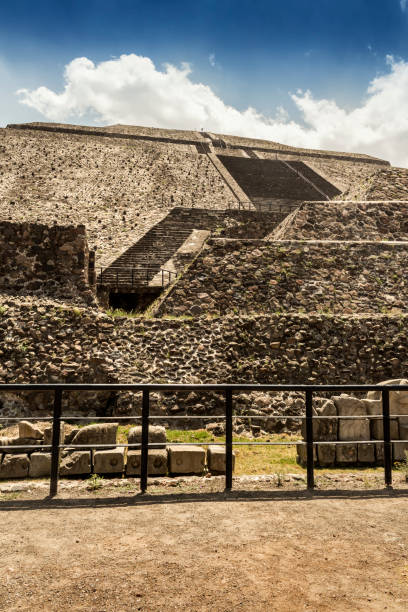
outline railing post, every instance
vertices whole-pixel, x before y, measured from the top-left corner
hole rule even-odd
[[[148,446],[149,424],[149,390],[143,390],[142,405],[142,434],[141,461],[141,475],[140,484],[141,492],[145,493],[147,489],[148,467]]]
[[[62,390],[56,389],[54,393],[53,421],[52,432],[51,468],[50,477],[50,497],[54,497],[57,493],[58,489],[59,465],[60,457],[60,432],[61,418],[62,396]]]
[[[233,463],[232,446],[232,390],[227,388],[226,393],[225,411],[226,425],[226,442],[225,446],[226,458],[226,477],[225,486],[226,490],[232,490],[232,465]]]
[[[392,487],[392,449],[390,437],[390,418],[389,395],[389,390],[382,390],[383,430],[383,443],[384,465],[384,475],[386,487]]]
[[[306,390],[306,427],[307,459],[307,486],[308,490],[312,490],[315,486],[314,479],[314,462],[313,429],[313,392],[310,390]]]

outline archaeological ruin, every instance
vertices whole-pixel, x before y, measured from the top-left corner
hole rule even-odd
[[[404,273],[408,260],[408,170],[364,154],[309,150],[268,141],[210,133],[117,125],[100,128],[59,124],[36,123],[12,125],[0,130],[0,383],[195,383],[358,384],[406,380],[408,364],[408,282]],[[384,461],[381,422],[368,418],[382,413],[380,396],[373,391],[367,395],[329,395],[314,398],[315,439],[329,443],[314,450],[318,466],[380,464]],[[211,391],[201,394],[151,393],[151,413],[161,418],[150,434],[157,447],[149,453],[149,474],[223,472],[226,458],[218,447],[176,447],[167,443],[165,427],[185,427],[184,416],[222,415],[222,397]],[[66,423],[62,435],[66,444],[107,444],[107,450],[63,452],[60,475],[112,474],[140,474],[140,434],[135,426],[128,435],[134,449],[116,446],[117,422],[77,429]],[[304,413],[304,397],[298,392],[263,393],[251,391],[234,397],[236,431],[305,433],[293,417]],[[48,476],[50,468],[49,429],[20,423],[20,429],[0,437],[2,447],[32,440],[35,451],[0,452],[0,478]],[[103,391],[96,393],[72,393],[64,399],[64,416],[113,417],[141,414],[141,396]],[[42,418],[50,413],[51,393],[0,394],[0,417]],[[408,400],[403,392],[391,394],[393,461],[404,461],[408,435]],[[298,446],[298,461],[305,463],[305,446]],[[208,427],[208,421],[196,419],[194,427]],[[273,413],[283,417],[276,421],[267,418]],[[241,421],[240,414],[255,420]]]

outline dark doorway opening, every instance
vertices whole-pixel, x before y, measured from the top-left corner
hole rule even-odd
[[[162,291],[162,287],[152,287],[136,292],[124,292],[110,291],[109,296],[109,307],[115,309],[120,309],[129,312],[134,311],[139,312],[143,312],[155,301]]]

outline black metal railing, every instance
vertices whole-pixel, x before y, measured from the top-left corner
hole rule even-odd
[[[160,268],[159,266],[154,267],[150,266],[143,267],[137,266],[109,266],[105,268],[99,267],[99,273],[97,277],[97,285],[102,286],[116,287],[117,289],[125,287],[131,289],[143,286],[147,286],[156,276],[162,287],[168,284],[177,278],[177,272]]]
[[[390,419],[402,415],[390,415],[389,391],[408,391],[408,385],[302,385],[236,384],[55,384],[0,384],[0,392],[54,391],[52,423],[52,444],[47,446],[0,446],[1,451],[22,449],[51,450],[50,496],[55,496],[58,488],[60,453],[61,449],[83,449],[112,448],[112,444],[108,445],[96,444],[86,445],[61,444],[60,437],[63,393],[69,393],[75,391],[113,391],[142,392],[142,416],[124,417],[66,417],[71,421],[106,421],[111,420],[120,421],[141,420],[142,430],[141,444],[116,444],[117,447],[137,448],[141,449],[141,465],[140,488],[143,493],[147,491],[148,477],[148,450],[161,444],[148,442],[150,420],[162,419],[225,419],[225,450],[226,456],[225,489],[230,491],[232,487],[233,459],[233,446],[239,445],[256,446],[297,445],[302,444],[306,446],[307,489],[312,491],[315,485],[314,470],[314,446],[329,444],[337,445],[346,444],[373,444],[373,440],[343,441],[314,441],[313,419],[381,419],[383,423],[383,439],[375,443],[383,443],[384,457],[384,480],[387,488],[392,487],[392,441],[390,437]],[[150,392],[173,392],[178,393],[191,391],[200,392],[210,391],[223,393],[225,398],[225,411],[223,416],[206,415],[194,416],[181,415],[173,416],[158,416],[150,415]],[[297,415],[269,415],[249,416],[233,413],[233,394],[251,391],[277,392],[288,391],[305,392],[305,414],[301,416]],[[233,422],[234,418],[243,419],[286,419],[305,420],[306,441],[270,442],[233,442]],[[355,392],[380,391],[382,395],[382,415],[336,416],[322,416],[313,414],[313,393],[345,392]],[[50,417],[33,418],[0,417],[0,421],[48,421]],[[190,444],[207,445],[204,443],[198,442]],[[407,444],[408,440],[397,440]],[[186,443],[171,443],[182,445]],[[224,443],[211,443],[220,445]]]

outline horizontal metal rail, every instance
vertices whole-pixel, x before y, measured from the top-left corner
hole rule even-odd
[[[148,285],[156,275],[160,275],[161,286],[163,287],[177,278],[177,272],[153,266],[140,267],[132,266],[109,266],[105,268],[101,267],[97,268],[99,271],[97,278],[97,285],[101,287],[106,286],[120,288],[129,288],[133,289],[139,287]]]
[[[225,487],[229,491],[232,487],[233,457],[233,446],[282,446],[301,445],[306,447],[307,488],[311,491],[314,487],[314,447],[323,444],[383,444],[384,454],[384,476],[386,488],[392,486],[392,442],[390,434],[390,415],[389,396],[390,391],[408,391],[408,385],[306,385],[244,384],[69,384],[62,383],[40,384],[0,383],[0,392],[50,391],[54,392],[54,402],[52,422],[52,445],[1,446],[0,450],[27,448],[38,450],[51,449],[50,496],[56,496],[58,489],[60,454],[62,449],[85,448],[112,448],[117,447],[137,448],[141,450],[141,465],[140,486],[142,493],[146,492],[148,481],[148,448],[163,447],[163,444],[149,442],[149,421],[153,419],[167,420],[172,417],[150,415],[150,393],[156,391],[168,392],[215,391],[225,395],[225,414],[205,418],[224,418],[225,422],[225,443],[214,443],[224,445],[226,454]],[[141,443],[133,444],[88,445],[84,444],[75,445],[60,443],[63,392],[79,391],[142,391],[142,415],[130,417],[107,417],[106,419],[124,420],[142,419]],[[382,397],[383,440],[335,441],[315,441],[313,431],[313,419],[331,418],[342,419],[352,418],[377,419],[379,415],[362,415],[357,417],[335,416],[323,417],[313,414],[313,393],[339,392],[352,391],[358,392],[379,391]],[[305,393],[305,415],[267,415],[233,415],[233,394],[241,391],[299,391]],[[294,440],[274,442],[251,442],[233,441],[233,418],[264,419],[269,417],[277,419],[284,418],[301,419],[306,422],[306,441]],[[72,417],[66,414],[66,419],[94,421],[106,418]],[[204,418],[200,416],[177,415],[176,419]],[[46,420],[46,417],[23,419],[10,418],[10,420]],[[211,442],[193,442],[189,443],[207,447]],[[169,446],[186,445],[186,442],[172,442]]]

